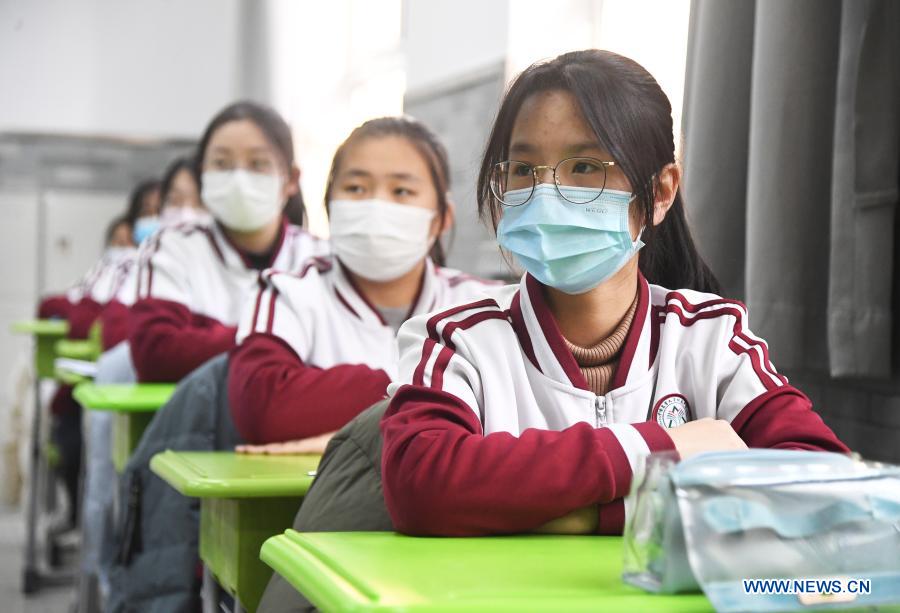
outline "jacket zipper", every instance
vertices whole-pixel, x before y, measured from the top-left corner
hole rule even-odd
[[[603,396],[596,396],[594,404],[595,412],[597,419],[597,427],[607,426],[606,409],[606,398]]]

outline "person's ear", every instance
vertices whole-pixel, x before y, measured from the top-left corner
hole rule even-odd
[[[675,201],[681,181],[682,172],[680,166],[676,163],[669,163],[656,176],[654,188],[654,199],[653,222],[654,226],[659,225],[664,219],[669,210]]]
[[[455,213],[456,207],[454,202],[448,194],[446,197],[447,207],[443,216],[443,222],[439,230],[439,235],[443,235],[451,229],[455,223]]]
[[[295,164],[291,166],[285,185],[285,199],[292,197],[299,193],[300,187],[299,180],[300,182],[301,172],[298,166]]]

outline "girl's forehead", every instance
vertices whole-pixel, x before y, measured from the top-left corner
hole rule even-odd
[[[363,137],[348,144],[342,156],[339,173],[343,174],[349,171],[364,171],[375,176],[387,176],[405,174],[425,178],[430,176],[429,166],[421,152],[409,139],[398,135]]]
[[[274,148],[260,127],[251,120],[233,120],[220,126],[212,133],[207,150],[219,149],[242,150],[256,150],[274,152]]]
[[[533,149],[556,150],[577,145],[597,144],[597,138],[584,116],[575,98],[571,93],[561,90],[550,90],[533,94],[524,100],[515,117],[510,136],[510,150]]]

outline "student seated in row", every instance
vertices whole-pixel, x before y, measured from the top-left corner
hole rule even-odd
[[[211,223],[184,223],[160,229],[143,249],[137,281],[138,297],[130,313],[130,351],[140,381],[180,382],[172,398],[155,414],[118,481],[123,503],[116,513],[115,543],[106,549],[110,580],[108,610],[193,610],[198,600],[196,502],[182,497],[148,470],[152,455],[165,449],[208,450],[220,446],[231,448],[239,441],[226,407],[222,411],[219,400],[225,396],[226,352],[234,346],[236,327],[243,304],[257,288],[262,270],[271,267],[297,272],[310,257],[327,254],[329,245],[299,227],[304,212],[291,130],[276,110],[251,102],[238,102],[223,109],[210,121],[200,140],[195,159],[201,199],[213,218]]]
[[[158,205],[159,183],[155,180],[148,180],[137,185],[132,191],[129,202],[129,213],[111,222],[106,232],[104,251],[99,259],[79,282],[62,295],[44,299],[39,308],[39,318],[53,317],[64,319],[69,323],[68,339],[83,340],[88,338],[94,325],[105,306],[113,297],[134,263],[135,249],[134,234],[131,220],[139,220],[152,215]],[[59,385],[50,404],[52,419],[51,437],[60,454],[59,469],[69,501],[67,523],[74,527],[80,518],[79,480],[82,468],[83,442],[81,406],[72,397],[72,385]]]
[[[138,220],[135,235],[139,245],[160,228],[191,224],[205,224],[210,222],[211,217],[200,199],[199,184],[194,161],[192,156],[183,156],[175,159],[167,168],[160,184],[160,202],[158,216],[142,218],[147,221]],[[105,352],[127,339],[129,330],[128,323],[130,306],[134,304],[137,290],[136,284],[138,268],[136,264],[130,268],[127,275],[121,278],[113,298],[104,307],[99,317],[102,327],[102,345]]]
[[[592,50],[564,54],[553,60],[531,66],[516,79],[503,101],[485,151],[478,182],[479,211],[495,228],[500,247],[510,252],[526,271],[519,284],[494,292],[493,297],[414,318],[400,329],[400,376],[390,389],[392,400],[382,422],[384,496],[396,529],[409,534],[462,536],[533,531],[621,533],[628,511],[623,501],[643,458],[651,452],[675,449],[683,458],[699,452],[753,447],[848,451],[812,409],[809,399],[775,369],[765,342],[750,331],[745,305],[716,295],[717,284],[693,245],[680,192],[681,172],[675,160],[670,103],[653,77],[636,62],[610,52]]]
[[[176,382],[207,360],[232,348],[242,302],[255,289],[260,271],[271,267],[295,271],[308,257],[326,253],[329,245],[296,225],[302,222],[302,200],[289,127],[274,110],[251,102],[239,102],[223,109],[211,122],[199,142],[197,168],[201,185],[201,198],[216,221],[212,224],[187,224],[165,229],[154,235],[140,263],[137,296],[131,315],[130,339],[132,356],[140,381]]]
[[[88,442],[83,483],[83,510],[81,560],[82,573],[97,577],[101,593],[107,593],[109,588],[105,569],[100,563],[102,543],[110,539],[113,505],[113,488],[108,487],[116,478],[111,456],[113,414],[94,411],[90,412],[83,431]],[[103,353],[98,360],[95,382],[99,384],[135,383],[136,377],[127,340],[131,305],[135,301],[138,266],[136,253],[130,259],[128,268],[119,280],[113,298],[104,306],[99,318],[101,324]],[[182,225],[210,223],[210,217],[200,200],[199,185],[192,155],[177,158],[167,167],[160,185],[160,204],[158,216],[146,217],[147,221],[140,225],[142,238],[145,243],[157,229]]]
[[[311,258],[302,268],[286,271],[268,270],[262,275],[259,289],[247,298],[238,334],[246,338],[225,363],[224,356],[210,361],[183,380],[170,401],[156,414],[122,477],[123,490],[132,494],[120,524],[119,562],[115,571],[111,610],[129,606],[188,607],[196,600],[198,587],[190,572],[197,560],[198,519],[195,500],[186,499],[145,469],[153,454],[164,449],[232,449],[239,439],[262,443],[326,434],[342,426],[357,413],[384,396],[397,364],[395,330],[406,317],[480,294],[484,282],[434,264],[443,258],[438,236],[453,222],[448,193],[448,165],[444,149],[424,126],[410,119],[388,118],[367,122],[353,133],[335,155],[328,190],[334,256]],[[223,400],[225,385],[232,398]]]
[[[449,167],[445,149],[425,125],[408,117],[385,117],[368,121],[354,130],[334,155],[325,195],[330,221],[333,256],[311,260],[299,274],[272,270],[263,274],[259,292],[247,302],[238,332],[239,346],[232,352],[229,368],[229,401],[238,431],[250,443],[270,443],[313,437],[336,431],[365,408],[385,397],[388,384],[397,377],[396,331],[406,319],[470,299],[483,291],[486,281],[444,267],[444,251],[439,237],[452,226],[453,208],[448,191]]]

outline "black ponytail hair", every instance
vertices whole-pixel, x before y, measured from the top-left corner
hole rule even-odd
[[[280,114],[270,107],[253,101],[238,101],[224,108],[212,119],[204,132],[199,144],[195,160],[195,170],[202,193],[202,169],[207,147],[214,132],[223,125],[232,121],[249,120],[257,126],[281,155],[289,173],[295,162],[293,141],[290,128]],[[302,192],[298,187],[297,193],[289,198],[283,211],[289,222],[296,225],[302,225],[304,221],[305,207]]]
[[[664,92],[647,70],[631,59],[604,50],[584,50],[563,54],[554,59],[534,64],[521,73],[510,86],[501,105],[486,147],[478,178],[477,190],[479,215],[496,229],[500,216],[500,204],[492,194],[490,180],[494,165],[507,159],[513,124],[523,103],[535,93],[554,90],[568,92],[573,96],[601,146],[609,153],[628,179],[646,225],[642,238],[646,246],[640,251],[639,267],[649,282],[673,289],[685,288],[720,294],[719,283],[696,249],[685,215],[685,208],[680,188],[664,220],[656,227],[652,223],[658,172],[675,161],[671,106]]]
[[[427,164],[438,197],[437,208],[441,228],[446,217],[449,206],[448,192],[450,171],[447,151],[436,135],[423,123],[409,116],[398,116],[394,117],[384,117],[368,120],[353,130],[335,153],[327,181],[324,199],[326,210],[330,201],[334,180],[339,171],[340,165],[345,152],[354,142],[367,138],[377,138],[389,136],[398,136],[404,138],[417,148]],[[437,266],[444,266],[447,258],[439,236],[433,245],[429,255]]]

